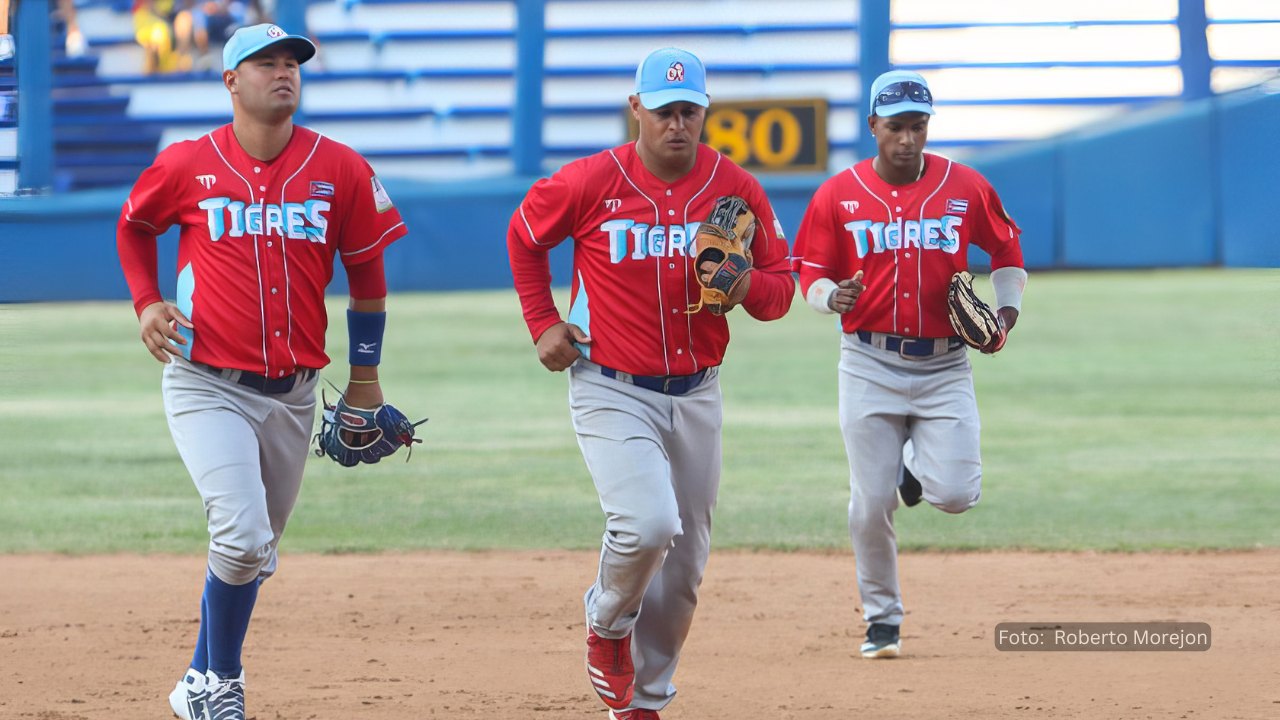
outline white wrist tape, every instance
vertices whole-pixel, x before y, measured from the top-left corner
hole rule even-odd
[[[836,283],[828,278],[820,278],[812,283],[806,295],[806,300],[817,312],[825,314],[835,314],[835,311],[830,308],[829,304],[831,296],[838,288]]]
[[[1024,268],[1008,266],[993,270],[990,277],[995,293],[997,309],[1001,307],[1012,307],[1020,312],[1023,293],[1027,281],[1028,275]]]

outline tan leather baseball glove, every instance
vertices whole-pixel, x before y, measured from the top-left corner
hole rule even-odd
[[[694,246],[697,252],[694,264],[695,277],[700,288],[700,301],[689,306],[687,313],[696,313],[704,307],[714,314],[721,315],[732,307],[731,298],[752,268],[750,248],[756,228],[756,218],[744,199],[736,196],[724,196],[717,199],[708,220],[700,225],[696,233]]]

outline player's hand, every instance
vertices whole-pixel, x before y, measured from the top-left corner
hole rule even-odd
[[[997,320],[1000,327],[1000,332],[987,347],[982,348],[981,352],[985,354],[994,354],[1003,348],[1007,341],[1008,334],[1016,323],[1017,319],[1019,315],[1019,311],[1012,307],[1006,306],[998,309],[997,314]]]
[[[579,326],[565,322],[560,322],[550,327],[538,338],[536,346],[540,362],[550,371],[560,372],[572,365],[581,355],[575,344],[590,345],[592,340]]]
[[[189,329],[194,329],[193,323],[173,304],[166,302],[156,302],[144,308],[139,317],[141,340],[154,357],[159,361],[166,364],[170,362],[170,355],[181,356],[182,350],[176,345],[188,345],[187,341],[177,330],[178,324]]]
[[[837,290],[831,294],[828,300],[828,307],[838,313],[842,314],[852,310],[860,294],[865,290],[865,286],[862,282],[863,270],[858,270],[853,277],[837,283]]]

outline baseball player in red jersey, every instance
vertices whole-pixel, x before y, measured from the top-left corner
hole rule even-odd
[[[244,677],[240,654],[260,582],[276,571],[278,542],[298,495],[314,420],[316,372],[330,362],[323,345],[327,323],[324,296],[338,254],[350,279],[351,372],[345,402],[359,408],[378,408],[383,401],[377,373],[384,324],[386,286],[381,252],[407,230],[370,166],[354,150],[291,122],[300,98],[299,66],[316,53],[311,41],[265,23],[238,30],[225,46],[223,80],[235,108],[233,122],[193,141],[178,143],[162,151],[135,184],[118,222],[118,250],[139,318],[143,344],[164,366],[162,392],[171,434],[205,504],[210,540],[200,627],[191,666],[170,697],[172,712],[183,719],[245,720]],[[158,287],[156,237],[175,224],[180,227],[176,304],[162,300]]]
[[[649,54],[638,68],[630,108],[639,125],[639,140],[574,162],[535,184],[513,215],[508,232],[508,249],[516,288],[541,362],[551,371],[570,370],[570,411],[582,453],[597,489],[606,520],[597,580],[585,593],[588,678],[615,720],[654,720],[676,693],[672,680],[692,619],[710,545],[710,524],[720,476],[721,397],[717,374],[729,339],[727,319],[706,309],[690,314],[700,295],[691,264],[696,252],[690,241],[720,195],[743,197],[759,221],[753,244],[754,268],[729,299],[760,321],[784,316],[794,292],[784,236],[761,186],[747,172],[699,141],[708,102],[703,64],[690,52],[667,47]],[[571,236],[574,240],[574,278],[567,322],[558,312],[550,288],[547,251]]]
[[[805,300],[820,313],[839,313],[843,332],[839,370],[839,415],[851,471],[849,525],[868,633],[860,654],[870,658],[898,656],[903,612],[897,572],[897,547],[892,518],[900,497],[910,507],[922,498],[947,513],[962,513],[979,502],[981,477],[978,414],[967,350],[949,325],[947,296],[952,275],[966,269],[970,243],[990,253],[1001,332],[983,352],[998,352],[1017,319],[1026,278],[1017,228],[988,182],[976,170],[924,151],[933,99],[924,78],[913,72],[891,71],[874,80],[868,122],[878,146],[877,156],[860,162],[824,182],[809,204],[796,240],[795,259]]]

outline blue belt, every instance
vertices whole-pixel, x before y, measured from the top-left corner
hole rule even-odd
[[[597,365],[602,375],[606,377],[629,383],[645,389],[673,396],[680,396],[689,393],[702,383],[710,368],[705,368],[698,372],[688,375],[648,376],[634,375],[617,371],[611,368]]]
[[[193,365],[209,373],[265,394],[282,394],[290,392],[301,382],[306,382],[316,375],[317,369],[303,368],[290,375],[277,378],[268,378],[267,376],[240,370],[218,368],[204,363],[192,361]]]
[[[895,352],[904,357],[921,358],[926,358],[941,354],[938,350],[934,338],[914,338],[878,333],[863,330],[859,330],[855,333],[861,341],[876,347],[880,347],[889,352]],[[963,346],[963,342],[957,337],[948,337],[945,352],[950,352]],[[883,339],[882,343],[876,341],[876,335]]]

